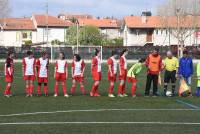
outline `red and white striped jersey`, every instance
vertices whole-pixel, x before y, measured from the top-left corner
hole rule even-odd
[[[56,72],[59,73],[66,73],[67,63],[67,61],[65,60],[57,60],[56,63]]]
[[[95,57],[93,57],[92,62],[92,72],[101,72],[101,59],[97,56]]]
[[[121,72],[122,71],[127,70],[127,58],[126,60],[125,56],[121,56],[119,62]]]
[[[113,74],[117,74],[117,60],[112,57],[108,59],[107,64],[110,65],[111,65],[111,70]]]
[[[49,59],[43,59],[42,57],[38,59],[37,62],[38,73],[38,77],[43,78],[47,78],[48,76],[48,71]]]
[[[13,59],[9,58],[7,58],[5,63],[4,72],[5,76],[13,76],[14,70],[14,64]]]
[[[84,60],[80,60],[79,62],[75,61],[72,62],[72,64],[73,72],[74,76],[77,76],[82,74],[84,67],[85,69],[85,64]]]
[[[36,71],[35,73],[36,62],[35,58],[31,58],[31,59],[28,57],[27,57],[23,59],[22,64],[24,68],[24,75],[35,75]]]

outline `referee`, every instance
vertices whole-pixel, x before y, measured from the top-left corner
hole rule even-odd
[[[166,96],[166,93],[168,89],[168,85],[170,84],[171,81],[172,89],[172,96],[176,95],[175,94],[176,82],[176,77],[178,72],[179,64],[178,59],[175,57],[173,55],[171,51],[168,51],[167,54],[167,56],[165,60],[164,61],[165,74],[164,75],[164,96]]]

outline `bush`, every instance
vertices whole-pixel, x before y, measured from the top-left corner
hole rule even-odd
[[[56,39],[52,41],[51,40],[51,45],[61,45],[62,41],[61,43],[60,41]]]
[[[25,42],[24,40],[24,45],[31,45],[32,43],[32,41],[30,40],[26,40]]]

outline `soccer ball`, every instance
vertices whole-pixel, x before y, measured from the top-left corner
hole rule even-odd
[[[167,97],[172,97],[172,92],[171,91],[167,91],[166,94]]]

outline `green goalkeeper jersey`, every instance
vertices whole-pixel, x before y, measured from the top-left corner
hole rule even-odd
[[[134,77],[134,78],[141,72],[143,64],[142,66],[142,63],[137,63],[133,65],[129,70],[127,74],[128,77]]]

